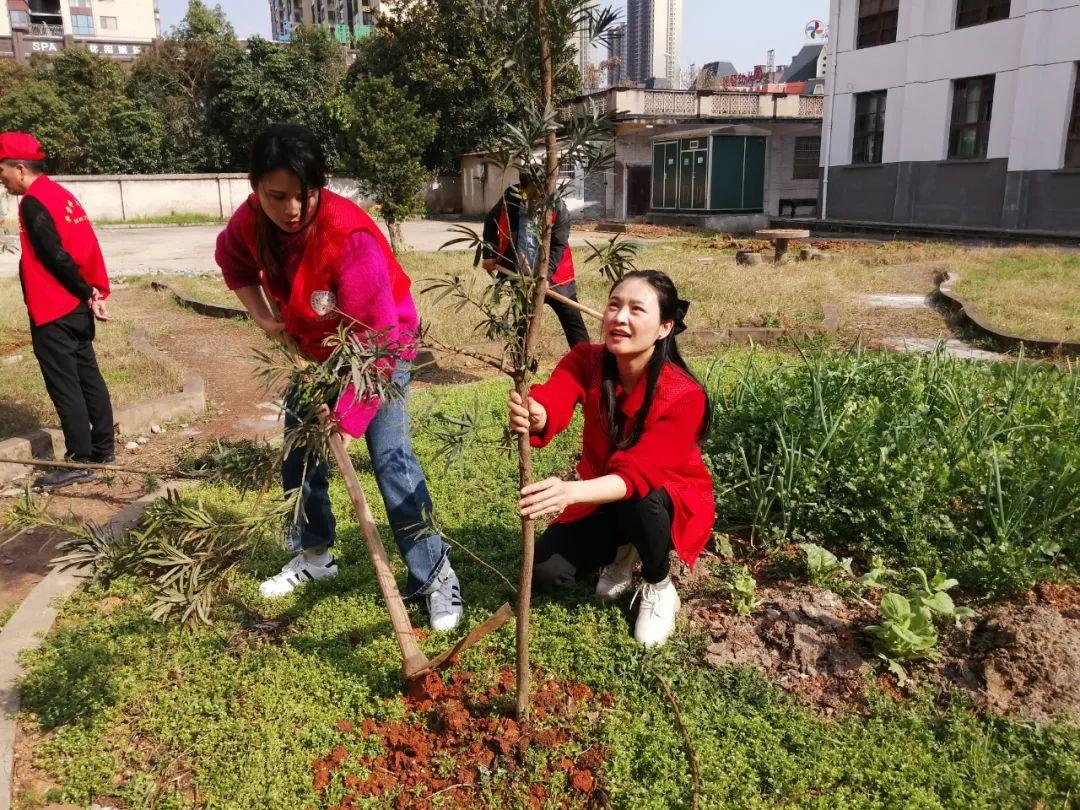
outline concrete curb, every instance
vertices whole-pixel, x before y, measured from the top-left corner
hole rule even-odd
[[[155,281],[151,281],[150,285],[153,290],[167,293],[180,305],[204,316],[222,318],[233,318],[249,320],[250,316],[248,312],[241,308],[209,303],[190,298],[174,289],[166,283]]]
[[[35,587],[0,631],[0,810],[10,810],[13,799],[12,793],[14,764],[13,757],[16,728],[16,717],[21,705],[18,687],[23,671],[18,659],[25,652],[38,648],[55,620],[57,613],[55,602],[72,594],[81,580],[79,574],[73,571],[60,572],[54,569]],[[169,483],[127,506],[111,519],[107,525],[116,532],[132,528],[149,504],[165,495],[169,489],[178,489],[189,486],[191,482]]]
[[[1059,341],[1026,337],[1011,333],[991,323],[973,307],[970,303],[953,291],[953,286],[960,279],[958,274],[946,272],[938,284],[938,291],[952,310],[959,313],[972,328],[991,339],[1002,351],[1021,347],[1028,351],[1057,355],[1080,356],[1080,342]]]
[[[183,389],[178,393],[117,407],[114,411],[114,423],[120,434],[129,435],[148,431],[151,425],[203,412],[206,407],[205,381],[197,372],[185,369]],[[40,458],[49,459],[62,458],[66,450],[62,432],[52,427],[33,431],[0,441],[0,455],[16,458]],[[174,362],[165,353],[152,346],[144,329],[138,326],[132,333],[129,343],[134,350],[165,363]],[[13,464],[0,464],[0,484],[24,476],[29,468]]]

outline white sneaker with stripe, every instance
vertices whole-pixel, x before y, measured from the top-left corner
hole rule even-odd
[[[265,598],[275,598],[284,596],[290,593],[298,586],[317,580],[332,577],[338,575],[338,567],[335,559],[331,556],[327,565],[319,565],[314,563],[302,553],[295,557],[283,567],[279,573],[262,582],[259,587],[259,595]]]
[[[461,595],[459,581],[447,558],[432,584],[432,588],[426,597],[430,625],[433,630],[440,632],[450,630],[458,625],[463,615],[463,601]]]

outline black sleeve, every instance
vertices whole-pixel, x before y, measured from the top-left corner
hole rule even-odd
[[[560,203],[557,210],[552,232],[549,260],[549,276],[555,273],[568,246],[571,227],[571,218],[565,203]]]
[[[24,227],[35,254],[41,263],[60,283],[68,292],[81,301],[88,301],[92,295],[92,289],[82,276],[75,262],[63,247],[60,237],[50,214],[40,201],[32,197],[24,197],[20,207]]]
[[[483,256],[485,260],[496,258],[496,253],[498,241],[498,220],[501,212],[500,210],[503,202],[501,199],[489,212],[485,218],[483,232],[483,239],[484,243]]]

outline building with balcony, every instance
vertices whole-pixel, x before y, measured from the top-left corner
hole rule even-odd
[[[26,61],[34,54],[54,55],[69,47],[84,47],[94,53],[122,61],[131,61],[147,48],[160,33],[160,18],[156,0],[6,0],[6,14],[0,15],[0,57],[14,58]]]
[[[638,218],[647,222],[696,225],[740,231],[767,226],[769,215],[815,214],[818,193],[820,140],[823,98],[762,92],[713,92],[616,89],[575,100],[577,110],[594,114],[615,110],[615,154],[613,167],[606,175],[580,179],[574,206],[582,216],[619,219]]]
[[[368,36],[375,27],[378,16],[393,13],[386,0],[269,0],[271,20],[272,39],[281,42],[288,42],[295,28],[304,25],[314,25],[327,27],[341,43],[348,45],[358,38]]]
[[[615,114],[615,153],[612,168],[604,174],[585,178],[580,167],[564,166],[561,176],[575,186],[568,204],[575,217],[637,220],[742,231],[768,226],[770,215],[813,215],[817,209],[823,96],[806,96],[759,92],[709,92],[614,88],[574,99],[569,104],[577,114]],[[494,199],[508,181],[480,156],[470,155],[463,162],[463,212],[476,215]]]
[[[1071,0],[832,0],[827,62],[830,94],[825,105],[826,154],[823,160],[823,217],[837,221],[1080,234],[1080,1]]]

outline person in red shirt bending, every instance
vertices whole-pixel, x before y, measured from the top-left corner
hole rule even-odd
[[[644,578],[634,638],[645,646],[663,645],[672,633],[681,602],[669,575],[669,553],[672,549],[692,567],[711,534],[715,515],[712,483],[697,442],[708,432],[711,410],[707,395],[681,358],[676,341],[688,304],[679,300],[674,284],[665,273],[650,270],[629,272],[611,291],[603,317],[603,345],[578,344],[561,360],[547,382],[533,387],[525,402],[515,391],[510,394],[510,426],[516,433],[529,433],[532,446],[543,447],[570,424],[576,405],[581,404],[585,421],[578,482],[552,477],[522,488],[519,508],[523,517],[554,519],[537,544],[533,581],[541,591],[572,585],[577,575],[600,568],[596,594],[609,601],[629,591],[635,564],[640,559]]]
[[[346,437],[365,437],[374,476],[409,577],[402,593],[407,600],[426,600],[432,630],[443,631],[455,628],[464,613],[459,581],[450,563],[448,543],[429,525],[433,507],[424,475],[412,447],[406,401],[419,321],[408,278],[376,224],[355,203],[329,190],[325,154],[311,131],[296,124],[275,123],[263,130],[252,144],[250,177],[253,193],[240,205],[218,238],[215,257],[227,286],[235,293],[256,324],[268,334],[313,359],[325,362],[331,351],[323,342],[343,325],[360,340],[380,340],[399,355],[388,372],[399,393],[397,398],[356,400],[350,386],[332,407],[337,425]],[[259,593],[266,598],[279,598],[306,584],[338,575],[338,564],[330,550],[337,533],[329,490],[329,467],[322,459],[307,457],[303,448],[295,448],[282,462],[282,486],[286,492],[300,489],[303,503],[296,520],[286,528],[285,546],[298,554],[277,573],[261,583]],[[300,420],[291,390],[284,397],[285,432],[295,430]]]

